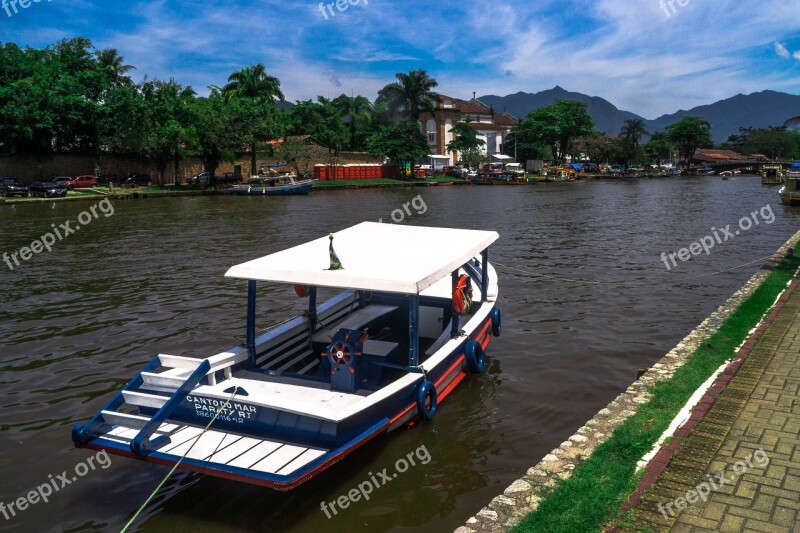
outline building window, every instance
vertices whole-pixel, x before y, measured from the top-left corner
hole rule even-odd
[[[428,139],[429,144],[434,145],[436,144],[436,132],[434,131],[427,131]]]

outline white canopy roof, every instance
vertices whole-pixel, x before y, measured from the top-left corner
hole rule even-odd
[[[309,285],[416,294],[443,278],[478,254],[500,237],[496,232],[363,222],[334,234],[334,249],[344,268],[330,272],[329,237],[325,236],[310,242],[235,266],[226,273],[226,277]]]

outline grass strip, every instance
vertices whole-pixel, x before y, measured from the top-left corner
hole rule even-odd
[[[577,532],[601,531],[604,526],[615,519],[622,504],[636,488],[639,478],[635,471],[637,461],[650,450],[691,396],[724,361],[733,357],[735,350],[772,306],[777,296],[793,278],[800,264],[800,258],[784,258],[749,298],[745,300],[711,337],[704,341],[670,379],[651,388],[652,398],[618,428],[607,441],[599,446],[589,458],[575,469],[572,475],[546,496],[537,509],[513,529],[514,533],[543,532]],[[800,243],[795,249],[800,252]]]

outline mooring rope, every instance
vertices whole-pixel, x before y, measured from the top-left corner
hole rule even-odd
[[[181,463],[191,451],[202,436],[209,431],[211,426],[219,416],[228,406],[238,391],[238,387],[234,387],[233,392],[222,407],[217,410],[214,417],[209,422],[203,431],[196,437],[189,448],[180,458],[164,478],[149,496],[121,531],[121,533],[126,533],[130,527],[155,496],[162,487],[171,476]]]
[[[716,275],[728,272],[754,264],[774,257],[770,255],[726,269],[705,274],[680,278],[673,280],[643,281],[633,281],[629,282],[623,281],[616,282],[612,281],[597,281],[565,278],[534,272],[527,270],[514,267],[493,261],[492,264],[499,267],[524,274],[563,282],[593,285],[622,286],[652,285],[655,283],[666,282],[671,284],[675,284]]]

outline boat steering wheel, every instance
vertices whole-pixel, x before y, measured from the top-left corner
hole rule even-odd
[[[327,351],[327,356],[332,365],[350,365],[351,358],[355,352],[354,347],[349,342],[343,341],[345,342],[335,342],[330,344]]]
[[[355,373],[354,366],[355,361],[354,357],[362,355],[361,347],[366,337],[366,329],[363,333],[358,331],[346,330],[340,330],[331,338],[331,342],[326,349],[321,355],[328,358],[333,374],[340,369],[347,367],[351,374]],[[357,338],[355,343],[350,342],[351,334],[362,335]]]

